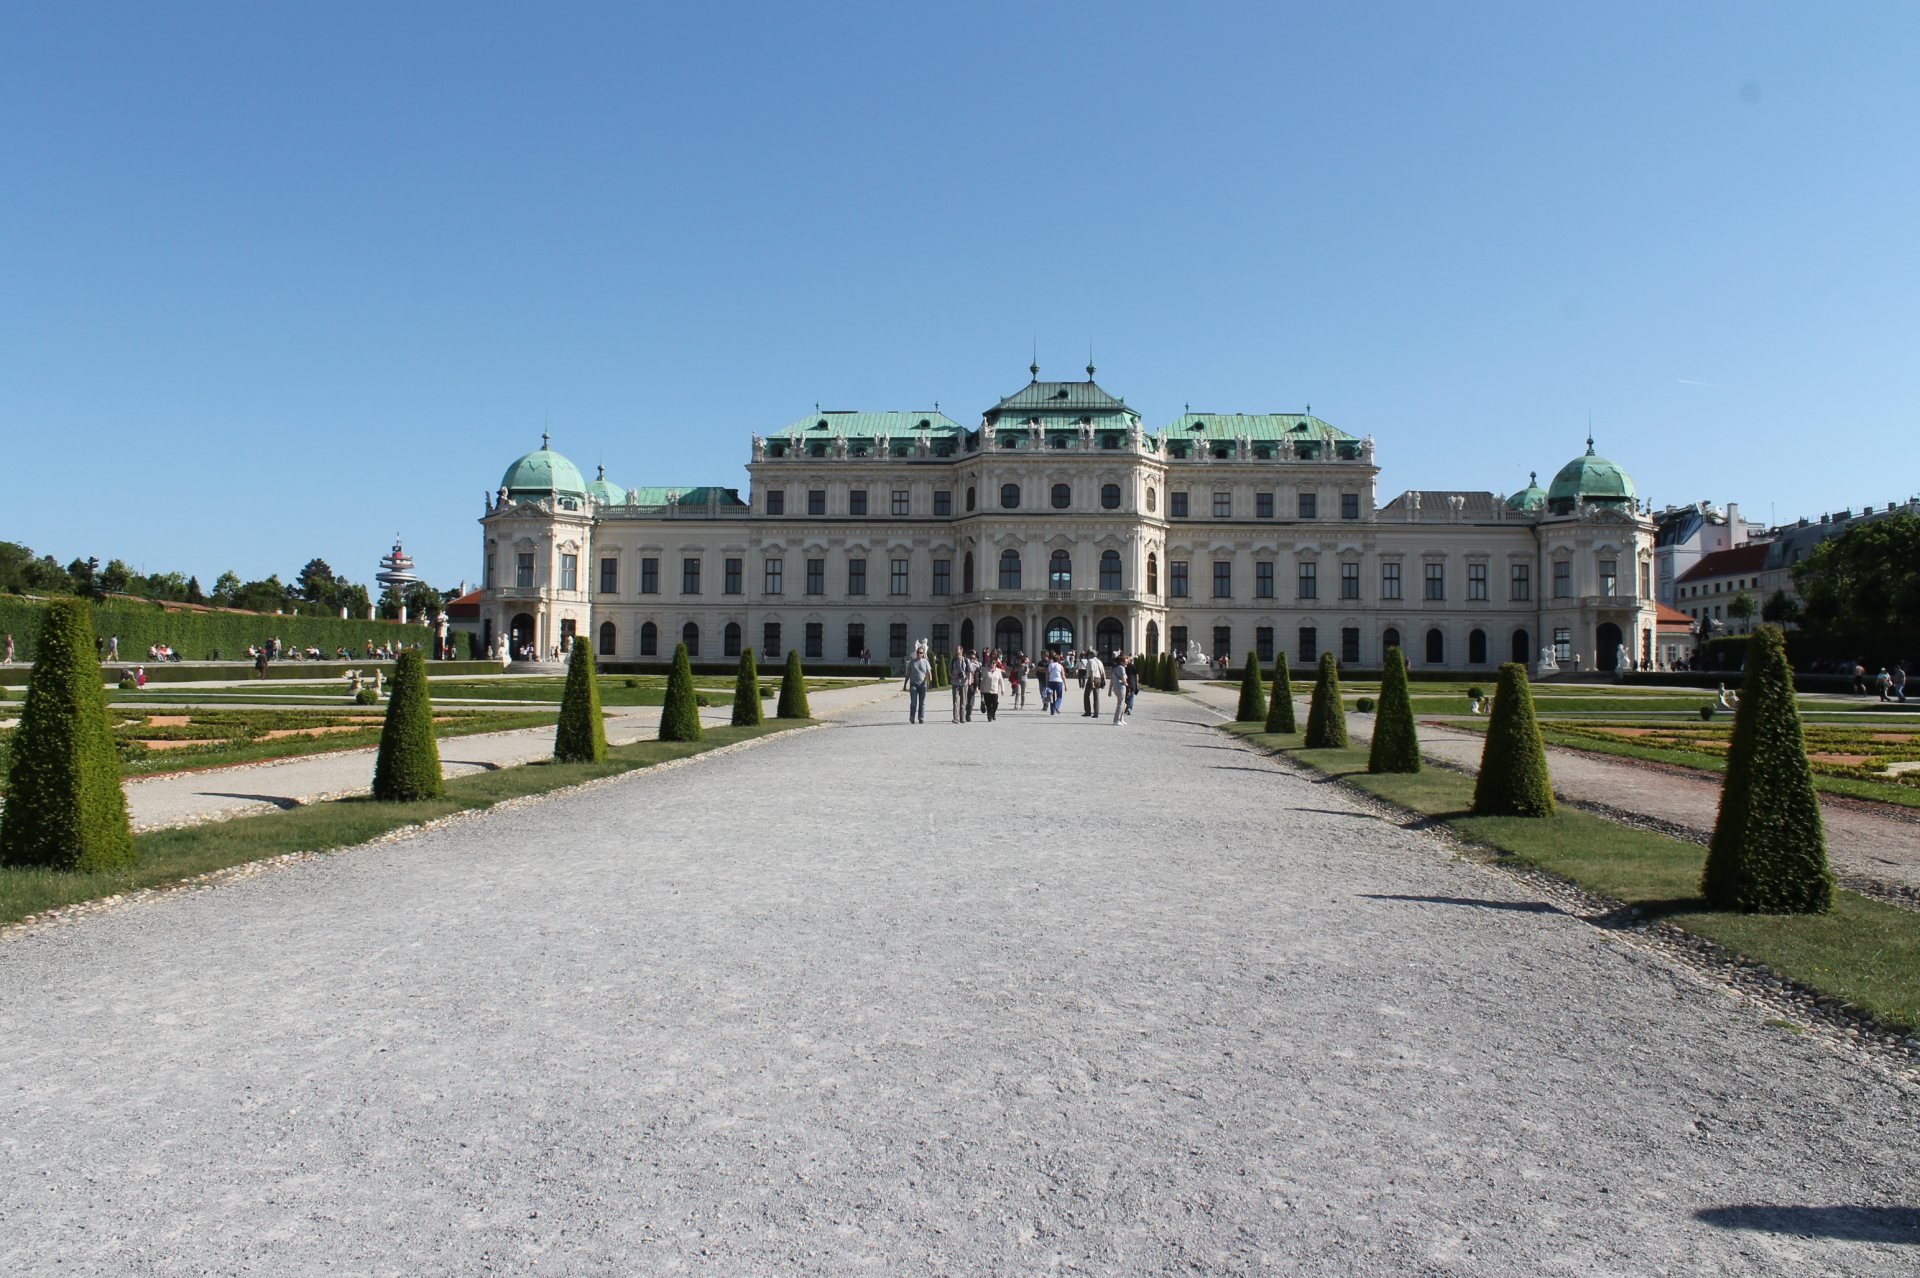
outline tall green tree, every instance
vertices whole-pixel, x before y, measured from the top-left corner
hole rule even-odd
[[[410,649],[402,651],[397,660],[382,731],[373,782],[373,797],[379,801],[406,802],[438,797],[443,793],[440,761],[433,726],[433,717],[423,653]]]
[[[763,721],[757,665],[754,650],[749,647],[742,650],[736,677],[731,723],[735,726],[758,726]]]
[[[1332,651],[1321,653],[1316,682],[1311,696],[1308,719],[1303,744],[1307,749],[1347,748],[1349,739],[1336,661]]]
[[[607,744],[594,655],[585,636],[575,635],[555,738],[554,759],[563,763],[603,761],[606,756]]]
[[[1290,734],[1298,730],[1295,710],[1291,689],[1290,668],[1284,650],[1276,653],[1276,659],[1269,699],[1269,708],[1265,731],[1274,734]]]
[[[1753,637],[1734,721],[1720,807],[1703,874],[1702,891],[1715,908],[1753,913],[1824,913],[1832,907],[1834,879],[1828,860],[1820,807],[1807,754],[1782,632],[1775,626],[1762,626]]]
[[[82,872],[114,871],[132,866],[137,860],[108,714],[89,605],[78,597],[51,602],[44,614],[19,725],[13,737],[5,806],[0,811],[0,864]]]
[[[1239,699],[1236,714],[1236,722],[1262,722],[1266,719],[1268,707],[1259,664],[1256,653],[1250,650],[1247,654],[1239,690]]]
[[[1413,710],[1411,704],[1407,667],[1403,652],[1397,644],[1388,649],[1369,756],[1369,773],[1418,773],[1422,765]]]
[[[1164,688],[1167,692],[1176,693],[1181,692],[1179,665],[1173,654],[1169,652],[1164,669],[1165,681]]]
[[[1804,604],[1804,624],[1810,629],[1862,636],[1886,630],[1920,630],[1920,518],[1902,512],[1852,525],[1845,533],[1816,545],[1791,571]]]
[[[1489,719],[1471,812],[1477,815],[1537,817],[1551,815],[1556,808],[1548,768],[1525,667],[1519,663],[1505,663],[1500,668],[1492,712]]]
[[[790,648],[777,700],[776,715],[778,719],[811,719],[811,713],[804,672],[798,651]]]
[[[664,741],[692,742],[702,740],[702,730],[686,643],[679,643],[676,648],[666,690],[657,739]]]

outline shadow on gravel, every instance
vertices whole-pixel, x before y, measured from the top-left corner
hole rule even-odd
[[[1366,820],[1382,820],[1376,814],[1349,810],[1328,809],[1297,806],[1290,810],[1302,812],[1317,813]]]
[[[1701,1209],[1695,1212],[1695,1218],[1718,1228],[1762,1231],[1808,1237],[1824,1237],[1857,1241],[1920,1244],[1920,1209],[1888,1206],[1805,1206],[1746,1204]]]
[[[265,803],[269,804],[281,810],[292,810],[302,806],[302,800],[285,796],[223,792],[196,792],[201,797],[217,797]]]
[[[1563,913],[1558,907],[1542,902],[1518,902],[1441,896],[1385,894],[1361,894],[1362,899],[1384,900],[1472,907],[1504,911],[1538,913]]]
[[[443,764],[456,765],[475,768],[483,771],[492,772],[501,770],[503,765],[496,762],[473,760],[444,759]]]

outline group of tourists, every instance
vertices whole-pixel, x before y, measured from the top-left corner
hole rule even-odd
[[[987,722],[995,721],[1002,707],[1025,709],[1029,687],[1037,685],[1040,707],[1049,716],[1059,715],[1066,700],[1068,682],[1076,682],[1081,689],[1082,717],[1100,718],[1102,691],[1110,694],[1113,726],[1125,726],[1132,712],[1139,688],[1137,660],[1117,653],[1106,663],[1095,652],[1073,653],[1049,652],[1036,661],[1019,652],[1010,656],[992,648],[974,652],[961,648],[946,667],[952,696],[952,723],[972,723],[976,707]],[[923,724],[933,664],[923,643],[906,663],[902,689],[909,693],[909,722]]]

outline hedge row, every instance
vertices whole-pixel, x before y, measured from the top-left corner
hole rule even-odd
[[[221,659],[244,660],[248,644],[260,645],[276,635],[288,646],[317,647],[330,656],[341,645],[360,653],[370,639],[375,645],[431,642],[431,632],[423,626],[393,622],[238,612],[170,611],[155,603],[115,599],[93,605],[94,633],[103,639],[118,635],[122,662],[144,664],[146,651],[155,644],[166,644],[189,660],[209,660],[217,650]],[[0,595],[0,632],[14,636],[17,661],[31,661],[50,599]]]
[[[883,679],[898,678],[899,674],[886,663],[840,663],[808,662],[805,667],[808,677],[841,677]],[[597,667],[602,675],[646,675],[663,676],[672,674],[674,662],[667,661],[601,661]],[[736,657],[718,661],[689,661],[690,672],[697,676],[735,676],[740,665]]]

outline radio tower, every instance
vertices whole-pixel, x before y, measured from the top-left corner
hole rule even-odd
[[[380,560],[381,571],[376,574],[376,581],[384,588],[392,588],[402,599],[399,620],[404,624],[408,619],[404,598],[408,587],[419,582],[420,578],[413,572],[414,560],[404,552],[399,533],[396,538],[391,551]]]

